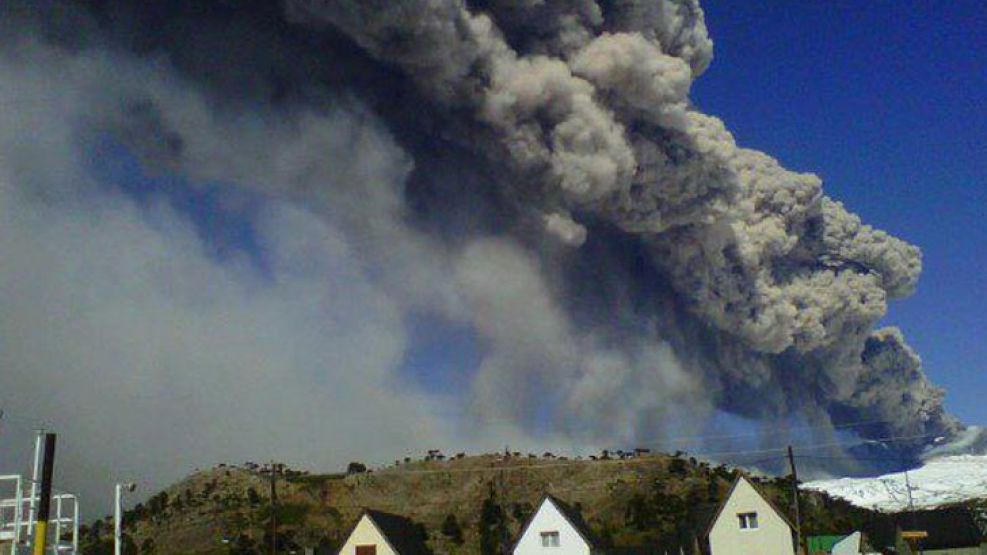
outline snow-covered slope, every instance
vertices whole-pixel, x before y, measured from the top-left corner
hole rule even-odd
[[[911,484],[913,501],[916,508],[928,508],[978,498],[987,498],[987,455],[958,455],[943,457],[927,461],[923,467],[908,471],[908,480]],[[803,488],[828,492],[832,496],[843,498],[858,506],[890,512],[908,509],[908,494],[905,473],[895,473],[869,478],[845,478],[815,481],[803,484]]]

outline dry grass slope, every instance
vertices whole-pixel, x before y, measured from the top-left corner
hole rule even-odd
[[[492,555],[513,537],[543,495],[550,492],[576,506],[602,540],[615,546],[668,541],[675,537],[695,506],[721,500],[733,477],[733,470],[677,456],[649,455],[601,460],[567,460],[557,458],[487,455],[441,460],[413,461],[364,473],[312,475],[289,471],[279,482],[279,539],[285,552],[309,545],[328,551],[337,546],[365,507],[406,515],[422,525],[430,546],[437,554]],[[187,554],[261,553],[270,540],[268,525],[270,514],[268,478],[259,469],[222,466],[194,474],[129,512],[125,521],[130,553]],[[861,521],[874,515],[818,494],[806,494],[803,503],[807,533],[851,531]],[[762,481],[763,488],[779,507],[789,508],[790,481],[775,479]],[[101,554],[108,548],[108,525],[97,523],[88,530],[86,553]],[[449,520],[453,521],[462,534],[451,533]]]

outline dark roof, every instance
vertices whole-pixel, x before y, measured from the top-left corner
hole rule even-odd
[[[591,548],[595,547],[599,547],[599,541],[582,515],[581,511],[556,497],[549,494],[545,496],[552,501],[563,515],[573,526]]]
[[[425,543],[426,535],[423,527],[405,517],[386,512],[369,509],[363,513],[369,517],[385,537],[393,549],[400,555],[429,555],[430,551]]]
[[[961,506],[954,506],[899,514],[897,519],[899,528],[903,530],[922,530],[928,532],[928,538],[921,541],[921,547],[928,549],[943,549],[978,546],[985,539],[977,526],[971,511]]]
[[[591,550],[599,549],[600,543],[583,517],[580,511],[550,494],[546,494],[539,503],[537,507],[530,515],[520,530],[518,535],[513,544],[511,552],[515,551],[518,544],[524,535],[537,514],[546,501],[550,501],[577,532],[589,546]]]

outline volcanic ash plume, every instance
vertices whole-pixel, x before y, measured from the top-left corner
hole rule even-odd
[[[400,68],[439,110],[460,112],[473,132],[451,140],[509,170],[494,178],[502,194],[543,215],[544,230],[575,249],[574,257],[597,255],[598,248],[577,250],[597,228],[616,228],[621,246],[606,250],[608,257],[625,257],[628,242],[643,254],[654,275],[633,275],[636,311],[614,315],[605,303],[588,326],[604,329],[613,320],[655,321],[652,334],[630,342],[674,342],[680,359],[694,361],[690,369],[716,391],[715,404],[746,415],[766,416],[800,410],[800,404],[816,405],[836,421],[887,420],[872,435],[944,433],[956,426],[941,408],[942,393],[926,381],[917,358],[896,329],[872,330],[891,300],[912,293],[922,266],[918,248],[861,223],[859,218],[823,194],[817,176],[790,172],[764,153],[739,148],[721,121],[693,109],[688,98],[690,84],[711,63],[712,49],[697,2],[687,0],[607,3],[583,2],[491,2],[476,11],[463,2],[327,2],[289,1],[290,18],[300,23],[331,26],[342,31],[379,62]],[[669,298],[681,310],[674,317],[666,307],[652,305],[655,298]],[[612,340],[621,344],[628,338],[620,332]]]
[[[891,300],[911,294],[922,269],[919,249],[868,225],[823,192],[817,176],[788,171],[766,154],[738,147],[724,123],[690,104],[690,86],[712,62],[712,45],[697,0],[595,2],[591,0],[288,0],[283,3],[171,2],[141,12],[124,1],[25,4],[14,11],[34,47],[61,64],[57,79],[78,79],[94,89],[78,125],[122,140],[149,164],[192,177],[249,187],[306,205],[337,227],[360,258],[368,277],[405,315],[431,314],[479,335],[483,359],[467,378],[471,405],[481,422],[508,419],[523,428],[545,425],[546,403],[555,428],[587,440],[652,438],[671,417],[701,417],[717,410],[772,422],[794,417],[825,424],[872,423],[859,429],[866,438],[912,437],[916,448],[934,435],[952,436],[961,426],[942,409],[943,392],[928,382],[917,357],[896,328],[874,329]],[[337,160],[362,160],[359,172]]]

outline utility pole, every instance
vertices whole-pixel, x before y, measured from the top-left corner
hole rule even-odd
[[[789,445],[787,451],[791,470],[792,480],[792,491],[795,520],[796,538],[796,553],[802,553],[801,521],[797,474],[792,445]]]
[[[28,537],[32,537],[34,532],[34,524],[38,519],[37,506],[38,486],[40,482],[42,443],[45,436],[45,430],[40,428],[35,430],[36,434],[34,452],[30,491],[29,510],[27,532]]]
[[[908,503],[909,511],[912,515],[913,520],[914,522],[914,505],[912,493],[913,489],[910,483],[909,475],[907,470],[905,470],[904,475],[906,486],[907,493],[908,497]]]
[[[122,555],[123,544],[122,525],[123,512],[122,503],[122,495],[125,491],[131,493],[135,491],[136,487],[136,483],[116,483],[114,490],[114,555]]]
[[[904,474],[906,487],[908,498],[909,513],[910,513],[912,529],[917,531],[917,519],[914,507],[913,494],[912,496],[913,489],[918,489],[911,486],[908,471],[905,469]],[[923,551],[921,548],[921,539],[916,539],[915,545],[918,549],[919,555],[923,555]]]

